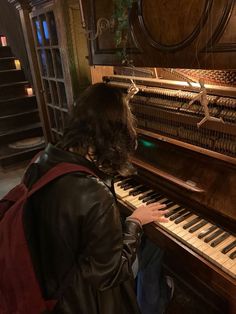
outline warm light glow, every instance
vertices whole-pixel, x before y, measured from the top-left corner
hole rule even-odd
[[[30,87],[25,89],[27,90],[26,91],[28,96],[32,96],[33,94],[33,89]]]
[[[1,46],[7,46],[7,41],[5,36],[1,36],[0,39],[1,37]]]
[[[15,60],[14,63],[15,63],[15,67],[17,70],[21,70],[21,65],[19,60]]]

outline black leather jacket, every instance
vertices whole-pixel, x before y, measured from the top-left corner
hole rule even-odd
[[[24,227],[33,263],[45,299],[58,298],[59,300],[53,312],[59,314],[133,314],[140,313],[137,305],[131,266],[135,258],[142,231],[139,225],[133,222],[126,222],[122,232],[119,212],[116,207],[116,203],[110,180],[91,163],[82,157],[49,145],[36,164],[30,167],[26,184],[30,186],[49,169],[61,162],[70,162],[84,165],[92,170],[99,178],[80,172],[65,175],[50,183],[31,197],[25,209],[24,216]]]

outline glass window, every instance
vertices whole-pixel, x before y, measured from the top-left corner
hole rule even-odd
[[[49,118],[50,122],[51,128],[56,128],[56,125],[54,113],[54,109],[49,106],[48,107]]]
[[[63,72],[62,68],[61,57],[59,49],[53,49],[54,63],[55,61],[56,77],[59,78],[63,78]]]
[[[43,80],[44,89],[45,99],[46,97],[46,102],[50,104],[52,103],[52,99],[50,89],[49,82],[47,80]]]
[[[54,106],[58,106],[59,108],[59,99],[58,95],[57,86],[55,81],[50,81],[51,89],[52,90],[53,102]]]
[[[60,101],[61,107],[68,109],[66,108],[68,108],[67,101],[66,93],[64,83],[60,82],[59,81],[58,85],[60,97]]]
[[[47,64],[48,68],[48,76],[51,77],[55,77],[54,68],[52,54],[50,49],[46,49]]]
[[[46,16],[43,14],[41,15],[40,16],[41,27],[43,35],[43,39],[44,45],[48,45],[50,44],[50,40],[49,35],[48,27],[46,19]]]
[[[33,21],[35,29],[37,44],[37,45],[42,46],[43,42],[41,31],[40,26],[40,22],[36,19],[38,18],[34,18]]]
[[[67,95],[65,86],[63,68],[60,47],[59,47],[55,16],[53,11],[48,11],[49,8],[45,8],[44,13],[37,14],[37,12],[32,12],[32,23],[35,35],[35,45],[38,57],[38,60],[41,71],[41,77],[44,93],[44,99],[47,106],[48,117],[50,122],[50,130],[53,138],[52,139],[54,143],[61,137],[66,119],[68,110]]]
[[[42,72],[42,76],[47,76],[47,66],[46,57],[46,53],[44,49],[39,49],[41,50],[38,50],[39,57],[41,70]]]
[[[57,127],[57,130],[61,133],[63,132],[64,124],[63,126],[62,113],[60,110],[56,110]]]
[[[51,36],[51,45],[56,45],[58,44],[58,40],[56,27],[55,18],[53,12],[48,12],[47,15],[48,24]]]

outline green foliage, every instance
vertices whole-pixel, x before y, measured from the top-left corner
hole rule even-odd
[[[116,47],[126,48],[125,47],[127,42],[127,38],[129,25],[128,16],[129,18],[129,11],[132,7],[133,3],[137,1],[138,0],[113,0],[114,4],[114,12],[113,16],[115,23],[116,30],[115,31],[115,39]]]

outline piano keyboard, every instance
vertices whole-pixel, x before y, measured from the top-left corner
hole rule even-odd
[[[117,197],[127,204],[133,210],[142,205],[147,205],[156,202],[167,205],[165,209],[170,210],[166,216],[170,220],[166,223],[154,222],[160,227],[169,233],[189,247],[213,263],[231,276],[236,278],[236,237],[217,226],[197,215],[189,209],[178,204],[159,192],[141,184],[132,178],[121,178],[117,177],[115,181],[114,186]]]

